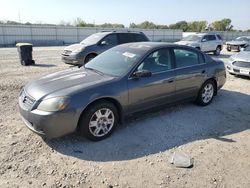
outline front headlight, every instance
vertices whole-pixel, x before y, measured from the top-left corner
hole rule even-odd
[[[71,55],[74,55],[79,53],[85,49],[81,48],[79,49],[77,49],[71,52]]]
[[[64,110],[69,103],[70,100],[69,97],[55,97],[47,99],[41,101],[37,108],[37,109],[42,111],[53,112],[60,111]]]

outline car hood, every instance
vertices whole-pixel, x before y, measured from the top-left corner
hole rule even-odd
[[[77,51],[75,50],[79,51],[83,50],[86,46],[87,48],[87,45],[81,44],[74,44],[69,46],[68,46],[64,48],[64,50],[71,51]]]
[[[248,43],[244,41],[230,41],[225,44],[236,45],[243,45]]]
[[[234,59],[234,61],[243,61],[250,62],[250,52],[242,51],[230,57]]]
[[[109,76],[105,75],[101,75],[93,71],[84,69],[85,68],[74,68],[70,69],[58,72],[42,77],[41,78],[31,82],[25,86],[24,90],[32,97],[38,100],[49,95],[52,95],[57,92],[68,89],[72,88],[71,92],[73,92],[77,90],[87,88],[94,85],[99,83],[103,83],[113,79],[114,77]]]
[[[196,41],[180,41],[176,42],[176,44],[183,45],[194,46],[198,45],[198,42]]]

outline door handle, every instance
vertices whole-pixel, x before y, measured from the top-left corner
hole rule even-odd
[[[173,79],[167,79],[162,82],[166,83],[171,83],[175,80]]]

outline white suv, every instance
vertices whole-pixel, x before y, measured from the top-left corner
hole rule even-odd
[[[222,50],[223,42],[221,36],[217,34],[201,33],[197,33],[199,34],[192,34],[186,37],[185,37],[180,41],[176,42],[176,44],[185,45],[193,47],[198,49],[204,52],[212,52],[216,55],[220,55],[220,51]]]

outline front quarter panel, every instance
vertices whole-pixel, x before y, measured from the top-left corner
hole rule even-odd
[[[75,109],[75,118],[78,120],[85,109],[94,102],[101,99],[110,99],[114,100],[118,103],[121,108],[122,113],[127,111],[126,110],[128,105],[128,99],[127,82],[122,79],[116,79],[115,81],[109,82],[102,85],[97,85],[92,87],[85,90],[85,89],[80,90],[76,93],[74,93],[71,97],[71,108]]]

